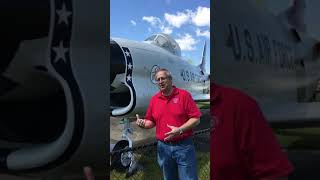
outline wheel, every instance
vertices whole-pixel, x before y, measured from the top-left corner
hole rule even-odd
[[[122,152],[116,153],[111,156],[111,169],[115,169],[121,171],[125,170],[130,166],[132,154],[132,151],[128,151],[126,152]],[[129,145],[128,141],[124,140],[122,140],[118,142],[113,149],[113,151],[115,151],[127,148]]]

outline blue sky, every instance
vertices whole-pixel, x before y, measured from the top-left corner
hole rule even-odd
[[[160,32],[168,34],[176,40],[180,46],[182,57],[192,62],[192,64],[197,65],[200,63],[201,56],[204,43],[206,41],[207,45],[206,58],[206,71],[210,73],[210,0],[110,0],[110,37],[118,37],[141,41],[153,34]]]

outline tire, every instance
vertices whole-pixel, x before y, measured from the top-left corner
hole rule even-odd
[[[132,151],[128,151],[126,152],[122,152],[116,153],[111,156],[111,169],[115,169],[119,171],[123,171],[127,169],[130,165],[131,161],[130,154],[132,154]],[[129,147],[129,145],[128,141],[124,140],[122,140],[118,142],[113,149],[113,151],[116,151],[124,149],[128,147]]]

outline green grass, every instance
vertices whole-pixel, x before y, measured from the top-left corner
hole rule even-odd
[[[289,149],[302,149],[319,150],[320,148],[320,128],[298,128],[296,129],[276,129],[274,130],[281,145],[282,143],[283,147],[285,147]]]
[[[126,172],[120,172],[115,170],[111,171],[111,176],[110,176],[112,180],[124,179],[145,180],[161,180],[163,179],[162,174],[158,165],[156,155],[156,150],[154,149],[149,151],[148,151],[140,153],[140,154],[136,153],[135,155],[136,159],[139,159],[139,164],[143,165],[143,170],[139,171],[133,175],[129,178],[126,178]],[[200,180],[208,180],[210,175],[210,155],[208,151],[207,153],[201,152],[197,152],[198,173],[199,179]]]
[[[198,152],[197,155],[198,170],[198,174],[199,180],[206,180],[210,179],[210,154],[208,151],[207,153],[203,152]]]
[[[203,109],[209,109],[210,107],[210,102],[197,102],[197,104],[198,108]]]

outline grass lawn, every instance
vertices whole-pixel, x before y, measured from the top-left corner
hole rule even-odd
[[[198,108],[203,109],[209,109],[210,107],[210,102],[198,102],[196,103],[198,107]]]
[[[315,127],[317,128],[307,128],[287,129],[274,129],[275,132],[279,141],[282,145],[288,149],[305,149],[316,150],[320,150],[320,127]]]
[[[136,159],[139,159],[139,163],[143,166],[143,169],[139,171],[127,179],[144,180],[161,180],[163,179],[162,174],[159,167],[157,163],[156,152],[155,148],[151,150],[147,152],[143,152],[137,153],[135,155]],[[199,179],[200,180],[208,180],[210,175],[210,155],[208,151],[207,153],[201,152],[197,152],[198,173]],[[111,171],[110,176],[111,180],[126,179],[126,172],[121,172],[115,170]]]

